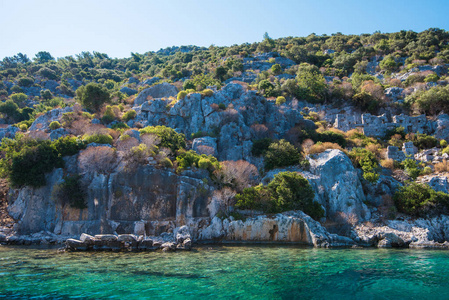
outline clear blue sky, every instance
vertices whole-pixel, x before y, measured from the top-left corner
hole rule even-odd
[[[377,0],[373,1],[353,0],[282,0],[275,1],[261,0],[231,0],[225,1],[203,0],[194,1],[184,0],[146,0],[78,0],[74,1],[56,0],[0,0],[0,59],[22,52],[31,58],[39,51],[48,51],[55,57],[60,57],[78,54],[83,51],[96,51],[106,53],[111,57],[129,57],[131,52],[143,53],[175,45],[222,46],[260,41],[265,31],[273,38],[292,36],[306,36],[312,33],[329,35],[336,32],[348,34],[372,33],[377,30],[384,32],[395,32],[403,29],[408,30],[421,31],[431,27],[436,27],[449,30],[449,0]]]

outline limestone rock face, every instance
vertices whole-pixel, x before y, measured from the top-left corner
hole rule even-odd
[[[442,114],[438,116],[438,118],[436,122],[436,129],[434,135],[437,139],[443,139],[448,140],[449,138],[449,115],[445,114]]]
[[[149,165],[144,165],[130,173],[120,169],[114,171],[109,174],[85,174],[82,179],[85,185],[87,196],[87,208],[82,210],[71,207],[54,198],[53,193],[55,186],[63,181],[63,169],[56,169],[47,175],[47,185],[40,188],[24,187],[10,192],[8,209],[10,214],[17,222],[15,229],[18,234],[28,234],[40,231],[48,231],[56,234],[70,236],[79,235],[84,232],[90,234],[112,233],[117,234],[133,233],[137,234],[156,235],[186,224],[188,220],[209,217],[208,202],[213,188],[201,180],[208,177],[207,173],[197,174],[193,171],[177,175],[169,169],[157,169]],[[76,161],[67,160],[66,165],[69,170],[76,170]]]
[[[192,145],[192,149],[196,151],[197,153],[202,154],[217,156],[218,153],[217,148],[217,139],[212,137],[206,136],[205,137],[197,138],[194,139]]]
[[[203,240],[220,240],[224,242],[289,242],[314,246],[317,247],[329,247],[350,246],[355,244],[351,239],[333,234],[329,234],[324,227],[307,215],[300,211],[292,211],[269,217],[263,215],[252,218],[249,218],[244,221],[240,220],[228,219],[221,220],[216,216],[209,225],[200,231],[198,239]]]
[[[357,173],[350,160],[342,151],[335,149],[330,149],[312,157],[308,157],[310,165],[310,174],[305,173],[305,175],[314,188],[317,195],[317,199],[325,209],[327,217],[331,217],[337,213],[343,213],[347,215],[355,215],[359,221],[369,219],[370,215],[369,211],[364,202],[366,200],[360,180]]]
[[[170,97],[176,97],[178,92],[177,88],[174,86],[168,83],[164,82],[164,83],[159,84],[146,89],[139,93],[134,102],[135,105],[140,105],[147,101],[147,98],[150,96],[155,99],[157,98]]]
[[[370,227],[361,224],[356,226],[353,231],[352,238],[358,243],[365,246],[376,246],[380,248],[391,247],[429,248],[442,248],[449,249],[449,216],[443,215],[429,219],[420,219],[414,220],[410,219],[402,221],[397,220],[387,221],[387,225]]]
[[[436,191],[438,192],[439,191],[446,193],[448,193],[449,191],[449,185],[448,178],[445,176],[435,176],[437,177],[432,177],[428,183],[430,187],[431,187]]]
[[[71,112],[73,108],[69,107],[67,107],[63,109],[61,108],[53,109],[38,117],[29,128],[29,131],[41,131],[48,130],[49,126],[52,121],[59,121],[64,113]]]
[[[305,120],[301,114],[301,108],[297,101],[291,101],[281,106],[275,105],[274,101],[269,101],[261,96],[257,95],[255,91],[247,91],[241,84],[231,83],[209,96],[203,96],[198,93],[190,94],[173,104],[171,100],[157,99],[146,101],[147,94],[142,91],[136,99],[134,108],[138,114],[134,121],[146,126],[164,125],[172,128],[188,137],[200,131],[209,135],[216,136],[216,146],[218,158],[222,160],[235,160],[244,159],[249,160],[249,154],[252,144],[252,140],[271,135],[275,138],[280,138],[293,127],[300,124],[306,128],[316,128],[311,120]]]
[[[376,183],[370,184],[365,186],[365,190],[364,190],[366,197],[367,201],[372,205],[376,207],[384,204],[385,197],[391,198],[394,193],[402,184],[398,181],[392,177],[387,175],[381,174],[379,179]]]

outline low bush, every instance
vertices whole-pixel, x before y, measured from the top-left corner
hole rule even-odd
[[[438,140],[434,137],[429,135],[423,134],[416,134],[415,136],[414,134],[413,144],[419,149],[427,149],[435,147],[438,145]]]
[[[128,111],[123,115],[122,120],[126,122],[127,122],[132,119],[134,119],[137,115],[136,111],[131,109],[131,110]]]
[[[236,206],[240,208],[251,209],[260,209],[266,212],[273,213],[277,213],[290,210],[301,210],[316,220],[324,216],[324,211],[319,203],[314,201],[314,191],[307,180],[300,174],[293,172],[282,172],[275,175],[272,181],[266,187],[260,186],[243,189],[243,193],[235,195],[237,202]]]
[[[349,156],[355,167],[361,168],[363,171],[363,178],[372,183],[376,182],[380,178],[379,169],[379,164],[374,153],[366,149],[360,148],[353,148],[349,154]]]
[[[111,127],[111,129],[117,130],[118,129],[128,129],[130,128],[127,124],[122,122],[120,122],[113,124]]]
[[[406,173],[408,175],[414,180],[420,175],[421,175],[422,171],[423,170],[419,169],[417,162],[413,159],[406,159],[402,162],[402,166],[403,166]]]
[[[62,156],[77,154],[85,145],[74,137],[63,137],[53,142],[46,140],[36,140],[25,137],[21,135],[17,135],[15,139],[3,139],[0,151],[2,154],[2,158],[0,161],[0,175],[8,178],[12,186],[19,187],[25,185],[35,187],[46,185],[45,174],[58,167],[63,167]]]
[[[416,216],[425,216],[431,214],[445,213],[449,207],[449,194],[434,191],[431,187],[426,184],[412,183],[399,188],[394,195],[393,199],[398,210],[404,213]]]
[[[220,165],[218,161],[215,157],[211,155],[199,154],[193,150],[186,151],[180,150],[176,159],[178,166],[178,172],[190,167],[194,167],[207,170],[211,173],[220,168]]]
[[[177,100],[179,100],[183,99],[188,95],[187,91],[183,91],[185,90],[181,91],[180,91],[177,96]]]
[[[61,127],[61,124],[57,121],[53,121],[49,124],[49,128],[52,130],[55,130]]]
[[[279,167],[283,167],[298,164],[300,163],[301,155],[297,149],[291,144],[287,141],[282,139],[281,141],[271,143],[265,153],[265,168],[269,170]]]
[[[108,144],[112,145],[113,141],[113,140],[112,136],[108,134],[103,134],[98,133],[90,135],[86,134],[85,134],[82,139],[82,140],[88,144],[92,143],[103,144]]]
[[[276,100],[275,104],[279,106],[280,105],[284,104],[286,101],[285,97],[281,96],[280,96],[276,98]]]
[[[215,93],[210,89],[204,89],[201,93],[203,97],[210,97]]]
[[[153,134],[157,135],[160,139],[160,147],[169,148],[173,153],[180,149],[185,148],[186,144],[185,142],[185,138],[184,134],[179,134],[173,129],[169,127],[163,126],[149,126],[139,130],[141,135],[148,134]]]

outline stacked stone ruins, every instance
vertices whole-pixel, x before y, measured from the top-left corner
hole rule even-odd
[[[409,116],[402,114],[391,117],[389,114],[384,114],[379,116],[375,116],[368,113],[360,116],[352,115],[337,114],[335,120],[334,127],[341,130],[346,131],[353,129],[360,128],[366,136],[379,137],[384,137],[388,130],[392,130],[398,127],[403,127],[406,133],[412,132],[415,133],[421,133],[432,134],[436,127],[435,122],[427,119],[425,115],[415,116]]]

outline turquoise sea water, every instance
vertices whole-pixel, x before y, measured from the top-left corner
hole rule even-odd
[[[60,253],[55,249],[43,249],[0,246],[0,299],[224,299],[402,299],[449,299],[449,251],[425,250],[343,249],[318,249],[287,246],[213,246],[199,247],[190,252],[164,253],[160,252],[120,253],[105,252],[75,253]]]

